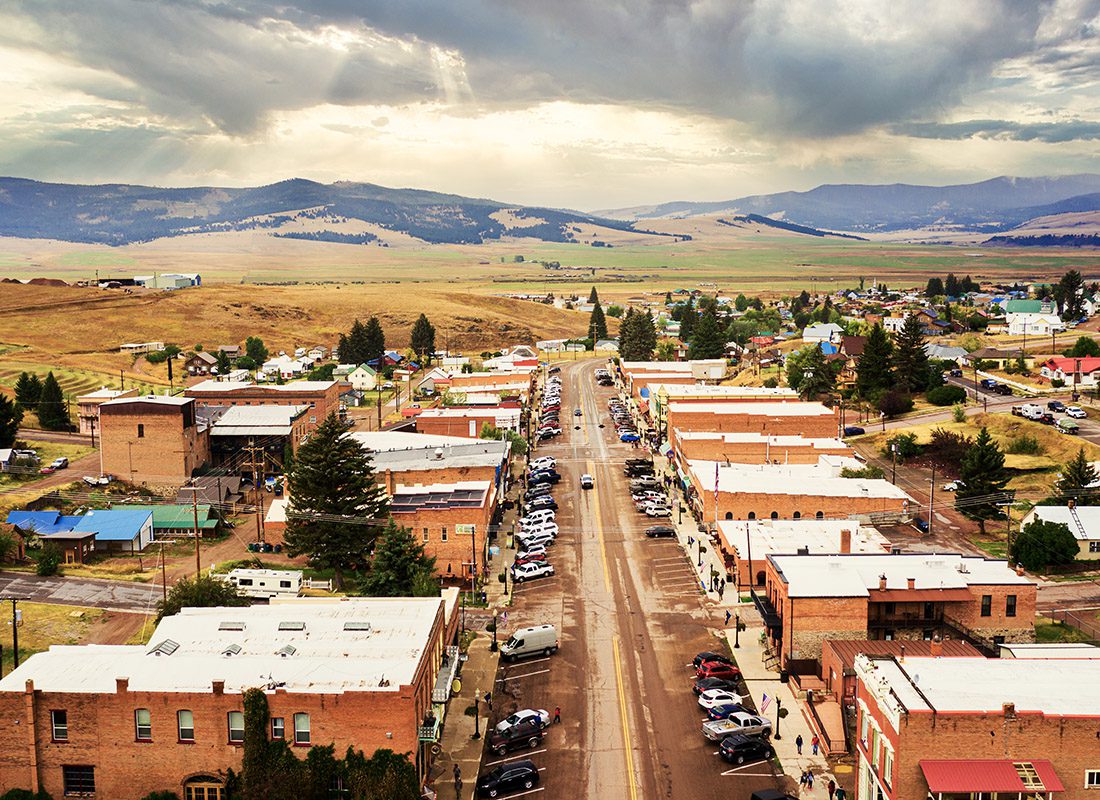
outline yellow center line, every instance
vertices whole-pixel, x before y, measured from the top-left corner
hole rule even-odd
[[[609,564],[603,531],[599,498],[600,486],[596,484],[589,494],[592,499],[597,537],[600,548],[600,554],[604,577],[605,591],[611,595],[611,585]],[[594,462],[589,458],[586,462],[586,469],[589,474],[595,475]]]
[[[613,650],[623,735],[625,761],[631,800],[637,800],[637,791],[634,772],[632,747],[629,731],[627,708],[621,664],[619,639],[617,635],[613,640]]]

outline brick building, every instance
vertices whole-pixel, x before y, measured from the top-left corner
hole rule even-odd
[[[124,389],[111,389],[105,387],[76,398],[78,413],[79,432],[84,435],[98,435],[100,431],[99,410],[100,405],[111,400],[139,396],[138,388]]]
[[[177,487],[191,478],[192,472],[210,460],[209,423],[198,415],[196,402],[193,398],[150,395],[140,397],[115,399],[103,403],[99,406],[101,434],[101,471],[143,485]]]
[[[484,424],[494,425],[498,430],[509,430],[521,433],[521,422],[522,412],[519,407],[494,407],[435,408],[423,410],[416,417],[416,432],[432,435],[455,436],[477,440]]]
[[[269,736],[288,740],[303,759],[312,745],[334,744],[339,755],[350,746],[369,754],[380,747],[410,753],[422,782],[427,774],[458,658],[452,643],[454,596],[443,598],[306,599],[242,608],[190,608],[163,620],[145,646],[106,645],[56,646],[31,658],[0,681],[0,708],[8,723],[0,734],[0,792],[15,788],[46,791],[55,797],[76,795],[132,799],[167,789],[184,797],[223,800],[227,770],[241,770],[243,730],[242,695],[247,688],[265,687],[272,720]]]
[[[651,419],[661,430],[665,430],[668,407],[671,402],[693,403],[737,402],[801,402],[797,392],[789,388],[776,388],[703,384],[663,383],[656,381],[647,381],[646,387],[648,395],[645,399],[645,410],[651,415]]]
[[[1027,798],[1031,800],[1085,800],[1100,791],[1100,660],[941,658],[873,658],[857,656],[855,666],[857,680],[857,800],[939,800]]]
[[[806,438],[797,435],[775,436],[754,432],[735,433],[731,432],[689,431],[674,429],[671,433],[671,442],[675,457],[683,463],[696,460],[751,464],[771,463],[788,464],[817,464],[822,454],[849,457],[853,456],[853,450],[838,438]]]
[[[859,655],[878,657],[894,657],[902,659],[918,657],[953,658],[980,658],[984,655],[971,644],[961,639],[931,640],[836,640],[823,641],[820,676],[824,684],[824,693],[833,695],[847,706],[854,703],[857,689],[855,662]]]
[[[839,432],[839,413],[819,403],[797,402],[750,402],[746,401],[705,403],[674,401],[668,405],[667,422],[669,430],[720,432],[751,432],[774,436],[794,435],[809,438],[836,438]]]
[[[768,555],[766,562],[765,590],[759,598],[771,646],[784,666],[799,673],[817,673],[816,663],[821,657],[824,639],[902,639],[965,638],[974,643],[991,648],[1003,642],[1033,642],[1036,587],[1028,578],[1009,568],[1007,562],[952,554],[905,553],[901,554],[824,554]]]
[[[706,461],[691,461],[686,475],[680,477],[688,486],[694,511],[701,522],[710,523],[715,520],[715,479],[718,479],[717,520],[793,519],[904,518],[908,517],[911,499],[906,493],[886,480],[839,477],[843,468],[862,468],[861,462],[836,456],[822,456],[816,464],[763,465],[728,464]]]
[[[260,385],[247,381],[229,381],[207,380],[185,389],[185,397],[194,398],[199,407],[220,406],[258,406],[275,405],[308,406],[307,423],[311,431],[331,413],[342,415],[340,396],[350,389],[350,384],[338,381],[317,381],[301,380],[279,385]]]
[[[472,570],[480,571],[486,562],[489,526],[495,513],[496,499],[492,482],[487,479],[429,485],[392,484],[386,488],[391,497],[390,513],[398,524],[411,530],[414,536],[423,543],[425,552],[436,559],[436,571],[443,580],[468,581]]]
[[[506,490],[509,471],[510,442],[495,440],[473,440],[455,437],[458,443],[371,453],[374,471],[379,483],[391,487],[400,484],[444,484],[476,480],[487,480],[492,484],[493,500]],[[370,439],[378,434],[351,434],[353,438]],[[437,437],[421,436],[429,442]]]

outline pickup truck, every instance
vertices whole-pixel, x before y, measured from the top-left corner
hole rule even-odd
[[[702,728],[703,735],[708,739],[714,741],[720,741],[727,736],[736,734],[754,736],[770,736],[772,731],[772,724],[770,720],[744,712],[735,712],[725,719],[711,720],[703,723]]]

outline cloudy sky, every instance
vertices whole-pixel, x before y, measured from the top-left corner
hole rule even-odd
[[[1001,174],[1034,175],[1100,171],[1100,0],[412,0],[0,0],[0,174],[70,182],[140,182],[161,185],[249,185],[300,176],[322,181],[357,180],[591,210],[680,199],[719,200],[751,193],[810,188],[822,182],[967,182]]]

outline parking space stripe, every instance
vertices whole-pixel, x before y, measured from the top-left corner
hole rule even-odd
[[[516,755],[492,761],[484,762],[484,766],[493,766],[519,760],[523,760],[528,758],[531,756],[547,752],[546,748],[529,751]]]
[[[533,672],[499,678],[498,677],[497,682],[505,682],[514,680],[518,680],[536,675],[549,673],[550,669],[546,669],[542,670],[536,671]]]

